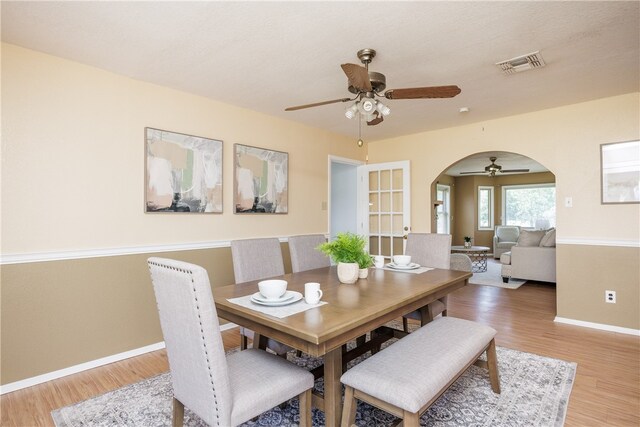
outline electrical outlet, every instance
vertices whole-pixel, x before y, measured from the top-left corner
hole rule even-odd
[[[615,304],[616,302],[616,291],[608,290],[606,290],[605,293],[605,302],[607,303],[611,303]]]

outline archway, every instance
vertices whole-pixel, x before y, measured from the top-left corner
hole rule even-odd
[[[555,210],[541,215],[539,219],[548,219],[548,224],[543,221],[536,224],[536,215],[538,211],[532,212],[528,222],[522,218],[506,217],[504,196],[505,188],[537,188],[546,185],[555,185],[555,174],[535,160],[521,154],[501,151],[487,151],[472,154],[453,163],[443,170],[431,184],[430,190],[431,210],[430,215],[432,232],[447,231],[452,235],[453,245],[462,245],[464,236],[471,236],[475,245],[492,247],[495,226],[509,223],[528,229],[555,227]],[[479,197],[485,197],[486,193],[491,199],[488,215],[488,222],[480,224],[479,211]],[[444,192],[437,187],[449,187],[449,204],[437,197]],[[449,218],[450,225],[449,230],[442,230],[443,215]],[[486,186],[488,191],[480,196],[478,189]],[[528,168],[528,172],[504,172],[503,171],[523,170]],[[491,173],[491,164],[500,168]],[[495,163],[490,161],[491,157],[496,157]]]

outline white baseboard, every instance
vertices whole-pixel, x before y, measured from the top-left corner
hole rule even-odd
[[[571,319],[559,317],[555,317],[554,322],[562,323],[567,324],[584,327],[601,330],[636,336],[640,336],[640,330],[622,327],[611,325],[595,323]]]
[[[147,353],[165,348],[165,342],[160,342],[154,344],[98,359],[48,373],[7,384],[0,386],[0,395],[8,393],[43,383],[49,381],[109,364]],[[228,323],[221,326],[219,330],[224,331],[238,326],[233,323]]]

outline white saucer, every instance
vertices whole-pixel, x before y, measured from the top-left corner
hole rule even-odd
[[[286,301],[294,297],[294,294],[291,292],[285,291],[285,293],[280,297],[276,299],[272,299],[266,298],[259,292],[256,293],[252,295],[252,299],[264,303],[271,303],[276,302],[274,303],[282,302]]]
[[[259,292],[251,296],[250,300],[254,303],[261,305],[268,306],[281,306],[291,304],[296,302],[302,299],[304,297],[301,293],[294,291],[286,291],[285,295],[281,298],[277,300],[268,300],[264,299]],[[257,295],[259,299],[255,299]]]
[[[412,263],[402,266],[394,264],[396,263],[391,262],[386,265],[388,267],[392,269],[403,270],[411,270],[415,269],[420,268],[420,265],[416,263]]]

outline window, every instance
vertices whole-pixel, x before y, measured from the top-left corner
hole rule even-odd
[[[442,203],[438,205],[436,209],[437,229],[437,233],[444,234],[450,234],[450,187],[449,185],[444,185],[438,184],[436,190],[436,199]]]
[[[508,225],[516,225],[527,228],[545,229],[556,226],[556,201],[555,184],[535,184],[531,185],[503,186],[502,191],[502,196],[503,224]]]
[[[493,230],[494,226],[493,203],[494,205],[494,188],[491,186],[478,186],[478,230]]]

